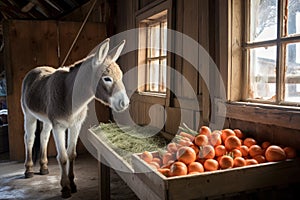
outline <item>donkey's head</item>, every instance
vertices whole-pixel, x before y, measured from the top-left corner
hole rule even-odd
[[[96,88],[95,98],[101,102],[107,105],[117,112],[121,112],[127,108],[129,104],[129,99],[126,92],[124,85],[122,81],[123,74],[116,61],[120,55],[125,43],[125,39],[118,45],[109,51],[109,39],[106,39],[99,47],[93,59],[93,66],[95,70],[96,68],[98,82]]]

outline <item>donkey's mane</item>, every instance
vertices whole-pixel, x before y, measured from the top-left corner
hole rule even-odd
[[[94,56],[94,54],[92,54],[88,56],[80,60],[79,60],[68,66],[65,66],[71,70],[75,69],[79,67],[85,62],[90,62]]]

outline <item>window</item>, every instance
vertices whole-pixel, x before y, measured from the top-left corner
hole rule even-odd
[[[247,74],[246,79],[246,100],[262,102],[274,104],[287,104],[298,105],[300,102],[300,4],[299,0],[247,0],[246,7],[246,35],[244,45],[246,50],[244,59]]]
[[[164,11],[140,21],[139,26],[141,29],[139,37],[139,41],[140,47],[143,46],[147,50],[143,50],[143,48],[140,48],[139,57],[139,65],[144,65],[146,70],[143,70],[145,82],[147,83],[143,89],[142,87],[142,92],[161,93],[166,93],[167,61],[167,11]]]

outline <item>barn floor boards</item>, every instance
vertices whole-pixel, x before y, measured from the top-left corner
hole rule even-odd
[[[49,174],[44,176],[36,175],[30,179],[24,179],[24,167],[23,163],[12,162],[4,163],[0,163],[0,199],[41,199],[53,200],[60,199],[60,184],[59,167],[55,158],[49,158]],[[98,199],[98,168],[97,160],[88,155],[79,155],[76,160],[74,172],[76,177],[75,181],[77,185],[78,192],[72,195],[71,199],[77,200],[82,199],[91,200]],[[112,171],[111,174],[111,198],[114,199],[138,199],[134,194],[118,176],[117,174]],[[34,171],[38,172],[39,168],[37,164]]]

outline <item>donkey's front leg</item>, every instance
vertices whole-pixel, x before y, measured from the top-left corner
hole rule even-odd
[[[77,155],[76,152],[76,146],[78,138],[79,133],[81,128],[81,123],[77,123],[77,124],[73,126],[69,129],[68,136],[68,147],[67,151],[69,159],[69,172],[68,176],[70,181],[71,191],[73,193],[77,192],[77,188],[75,183],[74,180],[74,162]]]
[[[45,175],[49,173],[48,168],[47,150],[48,143],[50,134],[50,132],[52,128],[51,124],[44,122],[43,125],[43,127],[40,138],[41,147],[41,151],[40,168],[40,173],[41,175]]]
[[[67,152],[65,146],[65,131],[66,129],[59,125],[57,125],[53,127],[53,133],[56,145],[58,156],[57,154],[57,159],[60,166],[61,176],[61,181],[62,191],[61,189],[62,194],[62,198],[68,198],[71,196],[71,192],[70,183],[67,173],[67,165],[68,157]]]
[[[25,162],[25,169],[26,167],[25,174],[25,178],[29,178],[33,177],[34,173],[33,169],[32,152],[32,148],[34,143],[36,126],[37,120],[31,115],[27,113],[24,113],[24,119],[25,123],[24,124],[25,132],[24,139],[26,155]]]

